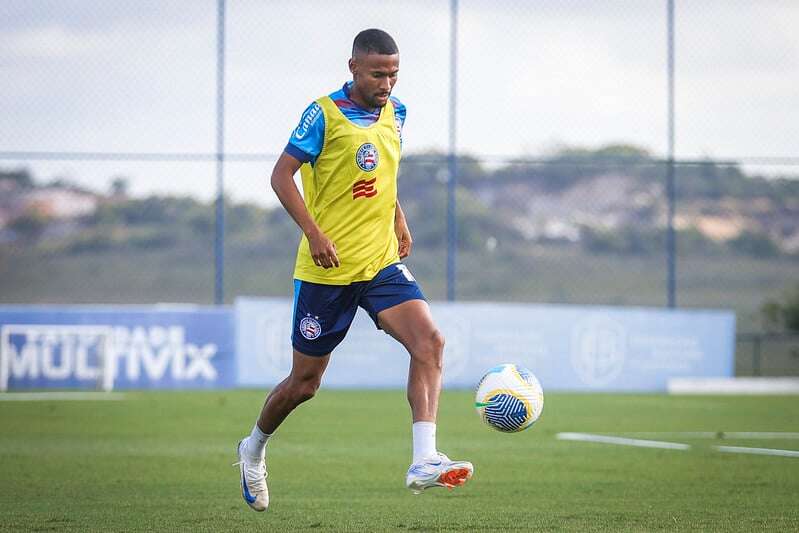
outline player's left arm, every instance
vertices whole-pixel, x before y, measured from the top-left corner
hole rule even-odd
[[[395,231],[399,245],[399,256],[401,260],[407,257],[411,254],[412,242],[412,237],[403,211],[398,200],[397,199],[395,211]]]

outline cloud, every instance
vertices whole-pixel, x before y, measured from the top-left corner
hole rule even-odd
[[[15,62],[46,59],[62,59],[97,52],[96,39],[93,41],[90,35],[80,34],[65,27],[56,25],[51,25],[37,28],[26,29],[11,35],[7,40],[4,47],[6,58],[13,58]]]
[[[92,0],[47,2],[5,1],[0,29],[0,77],[9,81],[0,93],[0,150],[144,151],[212,151],[215,145],[216,75],[216,2],[142,0],[132,3]],[[666,76],[666,13],[664,0],[597,2],[578,0],[539,2],[471,0],[460,4],[458,66],[458,146],[474,154],[511,155],[543,151],[555,140],[567,144],[597,145],[612,139],[639,143],[661,154],[665,148]],[[404,150],[447,147],[449,115],[449,3],[350,1],[346,10],[320,0],[298,4],[241,0],[227,3],[226,147],[228,151],[268,153],[280,152],[304,108],[313,99],[334,90],[349,77],[346,62],[353,35],[365,27],[383,27],[395,36],[401,48],[401,76],[395,92],[409,108]],[[677,2],[677,147],[680,156],[794,155],[799,128],[799,33],[799,3],[786,1],[738,2]],[[259,184],[258,165],[242,166],[242,180]]]

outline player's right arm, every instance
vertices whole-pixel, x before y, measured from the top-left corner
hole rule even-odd
[[[339,267],[339,262],[334,243],[322,232],[308,211],[301,195],[294,181],[294,176],[302,164],[298,159],[284,151],[279,158],[273,170],[271,178],[271,185],[281,203],[303,232],[308,240],[311,254],[316,265],[324,268]]]

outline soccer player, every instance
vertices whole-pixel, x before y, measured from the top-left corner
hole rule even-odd
[[[433,321],[427,302],[412,274],[400,260],[411,255],[412,238],[397,196],[397,178],[401,149],[401,133],[407,108],[391,95],[399,70],[399,53],[394,39],[382,30],[368,29],[355,36],[349,67],[353,79],[338,90],[313,102],[306,110],[274,168],[270,183],[282,204],[303,232],[297,254],[294,276],[294,314],[292,328],[293,362],[290,374],[269,393],[252,433],[238,444],[242,495],[251,508],[263,512],[270,502],[266,483],[265,450],[267,441],[294,408],[315,396],[332,351],[344,338],[359,306],[368,313],[376,325],[401,343],[411,355],[406,393],[412,412],[413,459],[406,476],[406,486],[416,493],[431,487],[456,487],[472,477],[472,463],[451,460],[436,449],[436,418],[441,387],[444,339]],[[301,171],[304,200],[292,179],[297,170]]]

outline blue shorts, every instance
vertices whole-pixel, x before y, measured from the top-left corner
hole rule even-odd
[[[319,284],[295,279],[292,342],[294,349],[304,354],[315,356],[323,356],[331,352],[344,338],[355,316],[358,306],[362,307],[369,315],[380,330],[377,316],[379,312],[409,300],[418,299],[425,299],[417,283],[405,265],[401,263],[395,263],[384,268],[370,281],[355,282],[349,285],[333,285]]]

